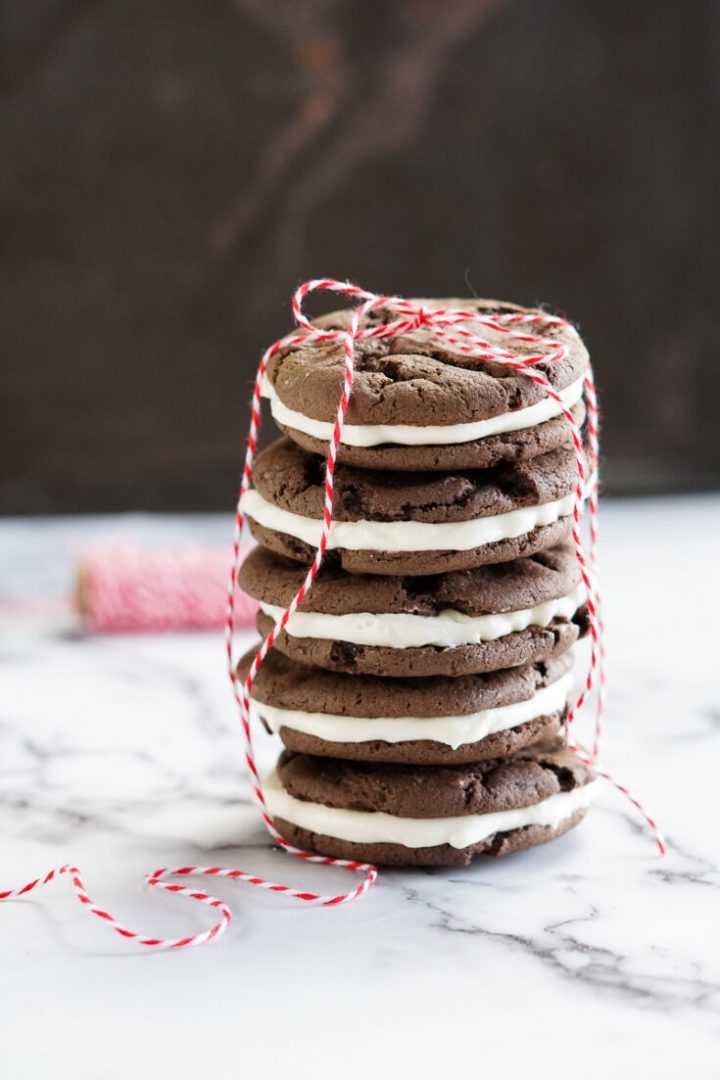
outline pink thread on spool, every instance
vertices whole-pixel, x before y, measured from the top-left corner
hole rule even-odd
[[[227,549],[222,547],[181,546],[169,548],[159,548],[122,544],[105,544],[93,549],[82,559],[78,573],[76,604],[88,627],[98,633],[184,631],[221,629],[225,625],[227,604]],[[237,614],[238,625],[252,625],[258,608],[256,600],[238,591]]]

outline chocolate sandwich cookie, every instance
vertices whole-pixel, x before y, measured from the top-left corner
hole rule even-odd
[[[275,772],[265,780],[264,793],[268,809],[280,834],[294,846],[329,856],[389,865],[468,865],[476,855],[500,855],[541,844],[560,836],[581,821],[593,795],[594,774],[559,739],[520,751],[512,756],[471,765],[420,767],[397,765],[365,765],[284,751]]]
[[[525,374],[498,363],[471,357],[439,337],[432,329],[421,329],[404,335],[357,342],[354,381],[338,461],[366,468],[401,470],[444,470],[492,466],[502,460],[521,460],[572,445],[570,431],[559,404]],[[280,428],[306,450],[326,454],[344,381],[344,352],[340,342],[303,346],[295,345],[277,353],[269,362],[263,394],[269,399],[273,417]],[[588,353],[573,327],[543,325],[529,321],[540,312],[491,299],[418,300],[425,309],[456,307],[490,317],[501,325],[509,316],[527,315],[527,332],[565,346],[564,358],[537,365],[580,424],[584,418],[583,379],[588,367]],[[462,328],[522,358],[539,353],[537,344],[519,342],[500,331],[469,321]],[[346,328],[353,311],[343,310],[316,320],[321,329]],[[370,326],[394,321],[398,316],[379,309],[366,320]]]
[[[573,547],[566,544],[524,559],[425,577],[348,574],[337,567],[323,566],[308,594],[276,640],[275,647],[296,661],[340,672],[394,677],[471,674],[507,668],[560,655],[578,638],[586,623],[585,595]],[[238,578],[241,589],[261,602],[256,627],[265,636],[302,585],[307,571],[294,561],[257,546],[246,558]]]
[[[505,755],[559,733],[572,687],[570,652],[552,660],[491,673],[451,678],[440,676],[403,679],[341,674],[299,664],[272,649],[258,671],[251,690],[253,709],[270,731],[278,732],[287,748],[315,755],[371,762],[388,762],[424,765],[478,761]],[[237,670],[244,679],[255,653],[254,648],[243,657]]]
[[[380,472],[341,466],[336,467],[332,523],[328,547],[329,559],[351,573],[427,575],[519,558],[553,546],[569,537],[577,474],[574,451],[556,450],[527,461],[501,464],[486,470],[464,470],[450,473]],[[277,441],[259,455],[252,470],[252,488],[243,495],[242,506],[255,537],[264,547],[309,565],[322,535],[325,460],[307,452],[287,438]]]

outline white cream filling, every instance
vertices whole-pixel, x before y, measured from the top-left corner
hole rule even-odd
[[[343,442],[350,446],[371,447],[383,444],[393,444],[409,446],[426,446],[460,444],[493,435],[531,428],[562,414],[561,405],[550,396],[531,406],[481,420],[457,424],[420,426],[408,425],[363,425],[345,424],[343,431]],[[316,420],[290,408],[282,402],[267,378],[264,383],[262,393],[270,402],[272,416],[278,423],[329,443],[334,426],[333,422]],[[559,393],[565,407],[570,408],[580,400],[583,392],[583,376]]]
[[[530,626],[547,627],[554,618],[572,618],[585,599],[585,588],[581,583],[570,594],[538,604],[534,607],[510,612],[472,616],[448,608],[433,616],[423,616],[407,613],[356,613],[336,615],[316,612],[294,612],[284,630],[293,637],[341,641],[361,645],[401,649],[426,646],[453,647],[496,640]],[[277,622],[282,614],[283,607],[260,602],[261,611]]]
[[[361,843],[396,843],[409,848],[432,847],[448,844],[457,849],[463,849],[484,840],[493,834],[532,825],[555,828],[575,813],[588,807],[594,794],[597,781],[567,792],[561,792],[531,806],[484,814],[471,814],[453,817],[419,819],[399,817],[382,812],[372,812],[333,808],[321,804],[302,801],[290,796],[282,787],[277,773],[273,771],[264,781],[263,792],[270,815],[316,833],[347,841]]]
[[[542,525],[550,524],[571,513],[574,501],[574,493],[570,493],[561,499],[492,516],[454,522],[428,523],[409,520],[389,522],[369,520],[351,522],[332,520],[327,547],[351,550],[369,550],[386,552],[451,551],[471,550],[482,545],[523,535]],[[248,489],[241,501],[242,511],[262,526],[297,538],[315,548],[320,544],[323,526],[321,519],[306,517],[276,506],[268,501],[255,489]]]
[[[252,699],[253,708],[273,732],[278,732],[283,727],[331,742],[363,743],[378,740],[394,744],[421,739],[445,744],[453,749],[477,742],[491,734],[510,729],[536,718],[562,710],[566,704],[572,689],[572,673],[568,673],[550,685],[541,689],[530,699],[474,713],[426,718],[408,717],[376,717],[368,718],[302,711],[275,707]]]

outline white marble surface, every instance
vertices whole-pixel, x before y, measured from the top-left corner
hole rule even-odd
[[[330,1076],[474,1074],[552,1076],[686,1078],[717,1078],[720,992],[717,772],[720,741],[716,612],[719,596],[720,499],[709,497],[609,504],[604,511],[603,559],[609,629],[610,697],[605,759],[647,802],[666,830],[671,854],[662,861],[627,806],[608,789],[582,829],[551,846],[460,872],[384,872],[367,898],[341,909],[316,909],[239,885],[214,883],[236,912],[231,930],[213,945],[176,954],[151,953],[127,944],[83,912],[63,879],[25,901],[0,905],[0,958],[4,978],[0,1014],[2,1080],[231,1076]],[[85,637],[46,602],[67,585],[74,552],[108,530],[149,538],[227,537],[228,519],[128,518],[0,523],[2,625],[0,738],[1,888],[15,886],[65,860],[79,864],[91,894],[129,924],[148,933],[179,934],[200,929],[209,914],[179,898],[144,890],[142,874],[159,865],[208,862],[239,866],[307,887],[346,888],[350,875],[301,865],[270,848],[247,796],[238,732],[217,635]]]

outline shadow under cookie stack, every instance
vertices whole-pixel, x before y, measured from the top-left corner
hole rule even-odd
[[[363,340],[356,345],[355,378],[335,473],[334,515],[328,551],[315,583],[265,659],[252,686],[253,710],[285,744],[276,769],[263,783],[266,804],[280,834],[297,847],[340,858],[395,865],[465,865],[478,854],[499,855],[547,842],[580,822],[589,804],[594,775],[563,742],[562,729],[572,688],[572,647],[586,627],[585,598],[570,533],[577,470],[570,429],[556,402],[521,372],[453,350],[428,328],[403,336]],[[258,544],[240,569],[239,586],[260,602],[257,627],[265,636],[302,584],[321,537],[325,459],[342,385],[343,355],[339,343],[281,350],[269,363],[264,395],[284,436],[258,455],[242,506]],[[538,365],[581,425],[587,352],[573,328],[552,326],[552,337],[568,346],[563,360]],[[460,306],[491,318],[538,313],[493,300],[423,301],[424,308]],[[353,312],[341,311],[315,321],[324,329],[346,327]],[[466,327],[500,343],[501,333],[470,322]],[[528,356],[531,346],[512,340],[512,351]],[[245,677],[255,650],[242,659],[238,672]],[[377,310],[370,319],[388,323],[394,316]]]

